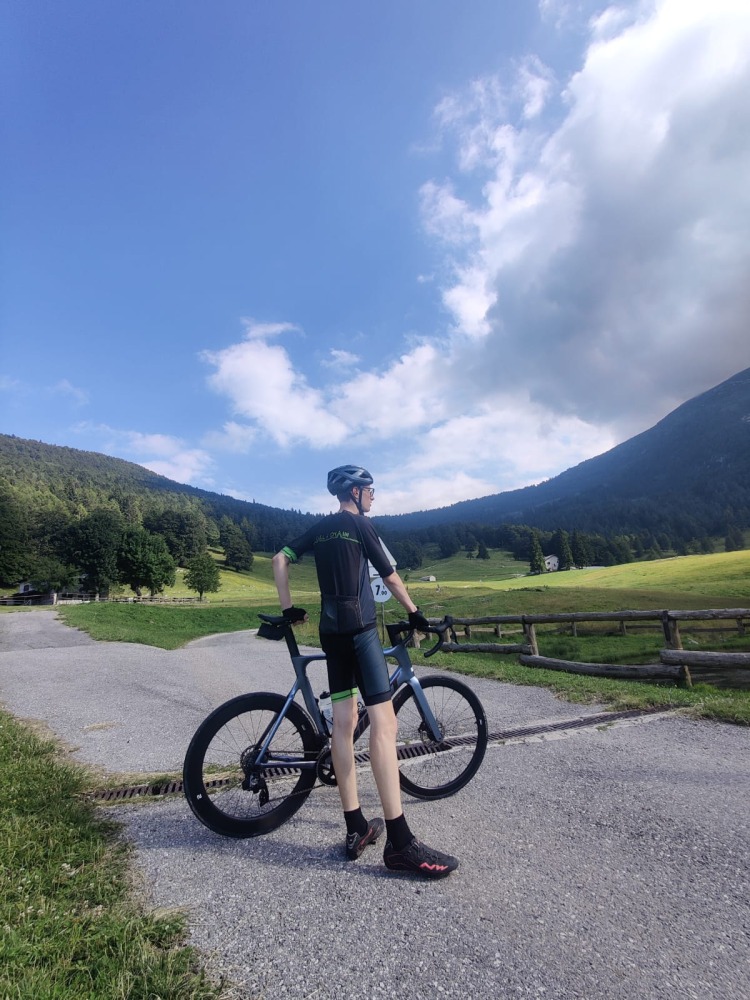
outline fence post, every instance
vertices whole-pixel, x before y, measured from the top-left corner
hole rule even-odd
[[[539,655],[535,631],[535,625],[532,623],[528,623],[525,618],[522,618],[522,624],[525,638],[532,651],[531,655],[535,656]]]
[[[666,644],[671,647],[672,641],[669,618],[669,613],[666,609],[661,612],[661,619],[664,636]]]
[[[679,650],[683,649],[682,645],[679,625],[679,621],[676,619],[670,619],[670,628],[672,648]]]

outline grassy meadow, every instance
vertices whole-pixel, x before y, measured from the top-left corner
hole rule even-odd
[[[465,618],[495,615],[662,609],[683,610],[750,607],[750,551],[669,558],[665,560],[534,576],[518,576],[526,567],[505,553],[493,552],[490,560],[467,559],[463,554],[428,564],[404,575],[412,597],[428,617],[455,616]],[[258,611],[279,613],[269,556],[258,554],[250,572],[221,571],[222,588],[201,603],[106,603],[61,607],[63,620],[101,640],[138,642],[173,649],[206,634],[256,628]],[[750,725],[750,693],[700,683],[689,689],[666,683],[607,680],[520,666],[515,656],[486,653],[438,654],[430,663],[456,672],[493,677],[510,683],[543,685],[574,701],[599,701],[617,708],[681,706],[695,715]],[[538,627],[537,636],[542,655],[587,662],[635,664],[657,662],[664,638],[660,626],[630,628],[623,636],[610,624],[580,626],[576,637],[558,626]],[[310,622],[298,628],[300,642],[317,646],[318,593],[313,560],[290,567],[293,601],[309,610]],[[706,633],[698,625],[681,625],[685,648],[750,650],[750,636],[739,636],[731,631]],[[379,606],[382,622],[399,620],[403,612],[394,600]],[[180,578],[167,596],[182,598],[190,595]],[[511,631],[502,641],[520,641]],[[436,582],[424,582],[419,577],[434,575]],[[486,633],[480,641],[493,641]]]
[[[195,952],[183,946],[184,918],[178,912],[146,913],[133,892],[128,850],[117,837],[115,827],[81,797],[90,780],[82,768],[67,763],[54,743],[40,737],[8,714],[0,711],[0,868],[4,887],[0,897],[0,997],[21,1000],[203,1000],[219,996],[219,989],[204,978]]]

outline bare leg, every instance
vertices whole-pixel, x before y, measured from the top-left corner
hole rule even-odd
[[[385,820],[392,820],[403,814],[396,747],[397,722],[392,702],[388,702],[368,707],[371,731],[370,742],[370,751],[371,765],[380,797]]]
[[[334,770],[343,810],[347,812],[359,808],[359,804],[353,745],[353,735],[358,716],[356,698],[351,698],[333,703],[333,731],[331,739],[331,752]]]

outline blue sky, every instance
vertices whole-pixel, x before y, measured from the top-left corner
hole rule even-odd
[[[652,425],[677,405],[749,365],[748,288],[750,253],[750,5],[744,0],[653,0],[610,5],[592,0],[380,0],[201,0],[8,0],[0,14],[0,80],[3,92],[0,432],[127,458],[183,482],[285,508],[329,510],[324,474],[336,464],[363,463],[376,477],[375,515],[435,507],[544,480]]]

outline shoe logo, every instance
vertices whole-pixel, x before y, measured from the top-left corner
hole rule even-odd
[[[431,871],[442,871],[447,870],[447,866],[439,864],[433,864],[426,862],[420,863],[420,868]]]

